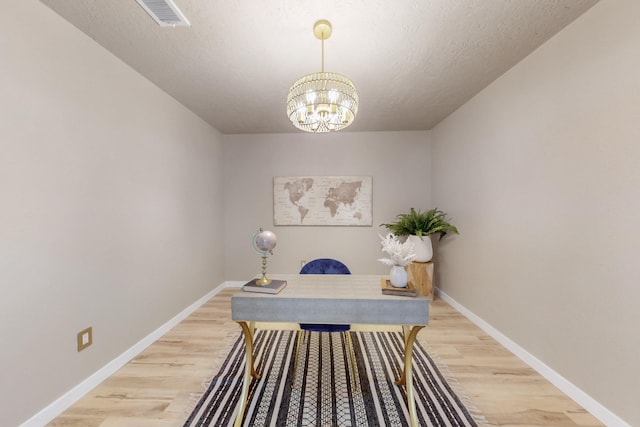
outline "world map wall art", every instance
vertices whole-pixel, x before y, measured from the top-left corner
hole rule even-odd
[[[274,212],[274,225],[279,226],[293,225],[349,226],[372,226],[372,176],[283,176],[273,178]]]

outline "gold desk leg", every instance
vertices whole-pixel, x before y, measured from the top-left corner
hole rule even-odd
[[[355,359],[355,355],[350,331],[346,331],[344,332],[346,339],[349,353],[351,364],[351,368],[354,387],[354,391],[359,391],[359,387],[356,374],[356,368],[357,370]]]
[[[412,355],[413,347],[417,334],[425,326],[416,325],[411,328],[409,334],[405,334],[405,343],[404,368],[401,377],[396,382],[397,385],[404,385],[406,390],[407,402],[410,418],[410,425],[413,427],[419,427],[417,416],[413,386],[412,369]],[[403,331],[408,330],[408,326],[406,329],[403,325]]]
[[[409,325],[402,325],[403,337],[404,339],[405,349],[406,347],[411,329],[411,326]]]
[[[256,379],[260,378],[260,376],[255,370],[253,352],[253,343],[254,323],[252,322],[239,321],[238,323],[242,329],[245,340],[246,356],[246,363],[242,389],[242,396],[239,407],[237,416],[234,427],[241,427],[245,410],[247,406],[248,394],[249,387],[252,377]]]

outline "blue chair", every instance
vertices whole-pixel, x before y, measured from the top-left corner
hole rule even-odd
[[[354,352],[350,334],[349,333],[351,325],[345,324],[313,324],[301,323],[299,326],[294,363],[294,370],[293,374],[292,387],[296,384],[296,380],[297,364],[300,346],[302,339],[307,337],[308,333],[313,332],[339,332],[343,334],[349,350],[355,389],[357,389]],[[327,258],[319,258],[305,264],[300,271],[300,274],[352,274],[347,266],[338,260]]]
[[[304,265],[301,270],[299,274],[351,274],[351,273],[347,266],[341,262],[337,260],[328,258],[320,258],[309,262]]]

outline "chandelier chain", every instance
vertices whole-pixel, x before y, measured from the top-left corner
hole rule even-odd
[[[321,70],[324,74],[324,39],[325,41],[324,32],[321,41],[321,53],[322,51],[321,58]]]

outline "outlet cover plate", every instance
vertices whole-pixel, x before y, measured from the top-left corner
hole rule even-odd
[[[77,334],[77,351],[79,352],[83,350],[92,345],[92,327],[88,327]]]

